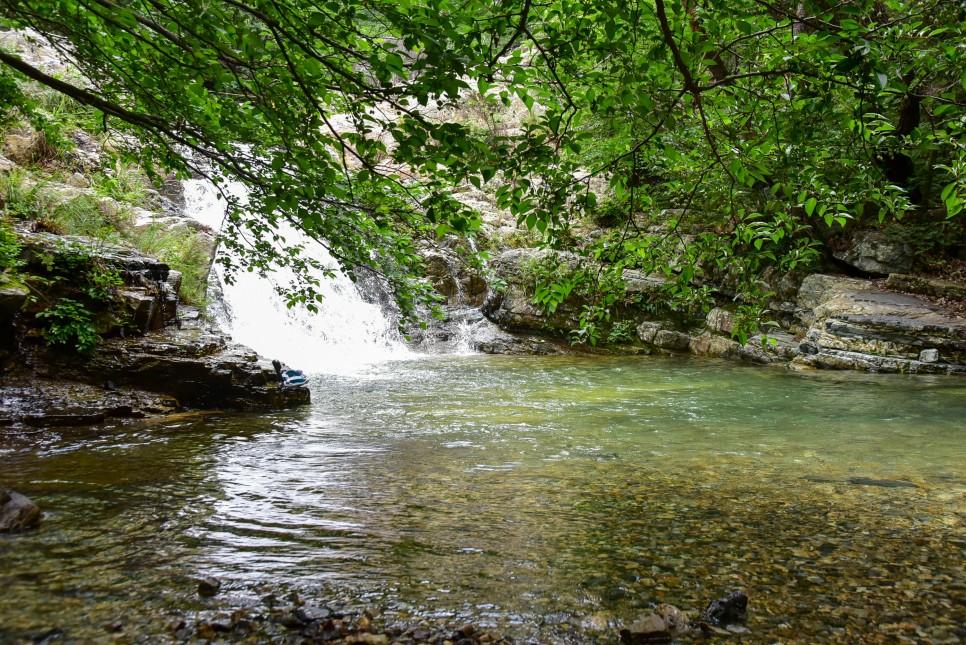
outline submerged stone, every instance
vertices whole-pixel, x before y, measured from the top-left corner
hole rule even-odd
[[[744,620],[747,612],[748,597],[743,591],[739,590],[722,599],[713,599],[702,612],[700,617],[700,621],[715,627],[720,627]]]
[[[42,514],[39,508],[25,496],[7,488],[0,488],[0,532],[9,532],[25,530],[38,526],[42,518]]]
[[[672,630],[664,619],[656,613],[651,613],[638,620],[629,627],[620,630],[620,641],[626,645],[644,645],[654,643],[670,643],[672,639]]]
[[[221,588],[221,583],[218,579],[208,576],[201,579],[198,584],[198,595],[205,597],[211,597],[217,595]]]
[[[847,479],[850,484],[868,486],[872,486],[890,488],[920,488],[916,484],[906,481],[898,480],[878,479],[859,477]]]

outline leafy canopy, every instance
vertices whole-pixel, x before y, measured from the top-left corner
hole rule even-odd
[[[960,214],[966,195],[964,7],[948,1],[594,0],[507,1],[364,0],[2,0],[4,27],[34,29],[80,68],[86,83],[60,81],[11,53],[0,52],[0,94],[8,107],[30,111],[11,79],[27,76],[98,110],[103,127],[133,130],[139,143],[128,152],[145,164],[242,181],[250,192],[247,203],[231,202],[225,241],[254,271],[288,263],[304,280],[289,289],[290,302],[313,306],[318,297],[305,268],[316,263],[282,232],[291,225],[323,243],[351,276],[370,269],[387,279],[407,315],[433,296],[420,276],[418,242],[437,233],[472,234],[480,217],[451,196],[456,186],[497,182],[497,201],[553,246],[574,248],[617,269],[633,267],[669,276],[669,299],[693,307],[708,306],[712,283],[731,285],[729,295],[753,303],[766,289],[760,277],[773,267],[783,271],[814,261],[828,232],[854,218],[904,217],[941,209],[943,218]],[[497,105],[520,99],[532,114],[521,130],[493,136],[438,117],[437,108],[456,104],[471,90]],[[575,218],[598,201],[590,187],[593,177],[607,178],[613,199],[628,213],[621,230],[592,244],[570,235]]]

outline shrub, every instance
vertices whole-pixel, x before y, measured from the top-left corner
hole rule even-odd
[[[0,273],[6,269],[17,268],[21,263],[20,255],[21,249],[17,236],[10,225],[6,221],[0,220]]]
[[[80,353],[90,353],[100,340],[94,322],[94,311],[110,305],[116,298],[117,288],[122,282],[117,272],[109,267],[100,259],[78,249],[63,249],[60,253],[46,258],[44,263],[48,274],[44,279],[49,305],[34,315],[41,324],[41,332],[48,345],[60,345],[71,346]]]
[[[80,302],[70,298],[62,297],[54,304],[36,314],[36,318],[44,322],[42,333],[48,345],[73,345],[76,350],[81,353],[90,353],[100,340],[93,323],[93,316],[90,310]]]
[[[591,213],[591,217],[594,224],[602,228],[612,228],[621,225],[626,222],[628,217],[627,210],[627,205],[621,200],[611,197],[603,200],[596,205]]]

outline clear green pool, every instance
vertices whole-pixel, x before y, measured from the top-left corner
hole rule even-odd
[[[615,641],[615,628],[659,601],[694,610],[738,587],[749,593],[751,642],[958,642],[966,623],[966,379],[842,373],[800,373],[693,360],[642,358],[510,358],[475,356],[389,362],[349,375],[315,376],[312,407],[281,413],[198,415],[106,429],[0,435],[0,482],[32,497],[49,515],[39,532],[0,538],[0,642],[23,640],[57,626],[77,642],[112,641],[103,625],[122,620],[128,635],[164,636],[173,615],[235,606],[280,588],[357,605],[379,605],[390,618],[472,620],[522,637]],[[214,599],[197,598],[191,578],[204,575],[220,577],[226,589]],[[849,483],[861,477],[893,486]]]

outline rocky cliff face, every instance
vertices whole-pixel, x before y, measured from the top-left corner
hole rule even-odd
[[[797,289],[783,284],[779,298],[772,305],[783,326],[751,338],[743,346],[731,337],[736,322],[727,308],[713,308],[704,319],[686,317],[654,307],[652,303],[660,301],[663,279],[625,270],[626,300],[613,308],[612,325],[632,324],[636,334],[615,350],[665,354],[684,353],[800,368],[845,369],[882,372],[966,374],[966,319],[949,303],[962,302],[963,291],[958,284],[893,274],[888,283],[822,274],[807,275]],[[492,266],[507,286],[500,292],[491,292],[483,309],[488,318],[506,332],[521,332],[559,337],[574,327],[581,303],[579,297],[570,297],[550,315],[535,304],[533,279],[526,267],[547,258],[547,252],[523,248],[502,254]],[[893,289],[924,294],[902,293]]]
[[[110,418],[144,417],[189,408],[239,409],[292,407],[310,402],[308,388],[283,388],[269,360],[238,344],[206,322],[197,309],[178,307],[180,275],[163,263],[128,248],[76,237],[36,233],[21,229],[25,281],[35,283],[32,288],[16,284],[3,288],[1,325],[5,326],[6,366],[0,391],[4,403],[0,413],[0,425],[83,425],[99,423]],[[55,265],[59,257],[83,252],[120,277],[122,283],[101,310],[93,312],[97,332],[105,337],[89,354],[46,342],[35,316],[44,304],[43,298],[29,299],[30,292],[39,293],[52,278],[43,276],[43,267]]]
[[[826,368],[919,373],[966,373],[966,320],[944,307],[915,296],[885,290],[868,281],[824,275],[812,275],[804,280],[799,296],[802,318],[809,326],[800,347],[802,353],[793,360],[798,365]]]

